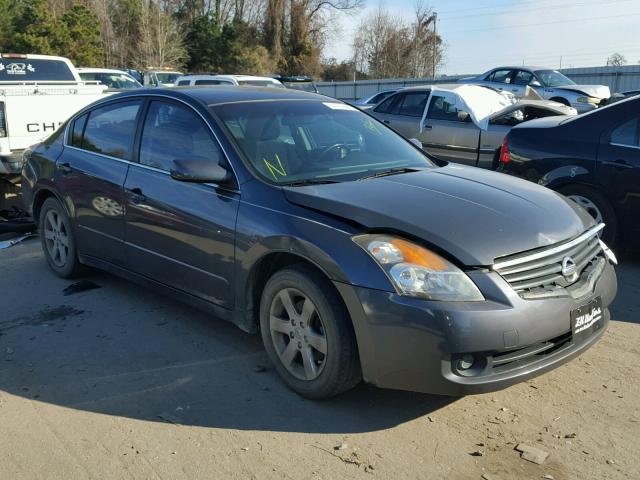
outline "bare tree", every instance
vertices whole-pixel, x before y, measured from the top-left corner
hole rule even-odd
[[[606,61],[606,65],[609,66],[621,66],[626,64],[627,62],[626,58],[621,54],[616,52],[609,56]]]
[[[407,22],[399,18],[393,17],[388,11],[381,7],[363,20],[358,29],[358,33],[354,39],[353,46],[355,67],[360,71],[365,71],[371,76],[379,78],[420,77],[429,76],[442,63],[444,56],[444,48],[441,38],[436,35],[432,25],[435,20],[435,15],[432,9],[425,6],[421,1],[416,4],[415,19],[411,22]]]
[[[157,67],[176,67],[182,63],[186,54],[183,36],[169,10],[167,3],[156,3],[152,0],[140,0],[143,5],[140,21],[140,38],[135,55],[134,63],[140,68]]]

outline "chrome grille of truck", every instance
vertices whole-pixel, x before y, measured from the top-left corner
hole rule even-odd
[[[589,230],[572,240],[547,247],[496,259],[493,268],[499,274],[524,298],[538,298],[570,294],[571,287],[585,281],[587,274],[591,278],[593,269],[597,266],[601,270],[603,266],[598,260],[602,257],[602,247],[597,234],[605,226],[601,224]],[[570,265],[571,261],[575,267],[575,276],[563,275],[563,263]]]

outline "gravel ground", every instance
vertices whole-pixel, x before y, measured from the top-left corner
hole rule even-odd
[[[86,278],[100,288],[64,296],[63,290],[72,283],[55,277],[46,266],[37,239],[0,251],[0,406],[0,479],[209,479],[232,478],[349,479],[353,478],[494,479],[638,479],[640,468],[640,258],[626,259],[619,269],[620,292],[613,309],[613,322],[601,341],[581,357],[544,376],[497,393],[458,399],[375,389],[364,385],[326,403],[303,400],[285,389],[269,366],[258,337],[110,275],[95,271]],[[516,444],[535,446],[551,455],[540,465],[521,459]]]

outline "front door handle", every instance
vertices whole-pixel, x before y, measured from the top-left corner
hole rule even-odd
[[[59,172],[63,175],[67,175],[72,173],[72,169],[70,164],[66,162],[64,163],[58,164],[58,168]]]
[[[392,123],[390,121],[385,119],[384,121],[383,119],[383,123],[388,124]]]
[[[142,203],[146,201],[146,197],[143,193],[141,189],[136,187],[130,190],[131,198],[132,202],[136,204],[138,204]]]
[[[427,125],[425,124],[423,128],[425,130],[432,130],[433,127],[431,125]]]

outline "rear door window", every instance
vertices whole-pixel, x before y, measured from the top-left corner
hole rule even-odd
[[[508,69],[501,70],[497,70],[493,72],[487,77],[484,79],[491,82],[502,83],[508,84],[511,83],[512,70]]]
[[[91,110],[89,114],[81,144],[82,149],[126,160],[132,160],[131,152],[136,130],[137,118],[142,103],[139,99],[134,101],[120,102]]]
[[[379,113],[392,114],[397,113],[397,108],[401,100],[404,95],[402,94],[396,94],[398,95],[393,95],[382,102],[374,111]]]
[[[636,147],[640,146],[638,127],[639,120],[637,117],[618,126],[612,131],[611,136],[610,143],[618,145]]]
[[[399,114],[402,115],[416,117],[422,117],[429,94],[428,92],[410,92],[405,94],[401,106],[399,110]]]
[[[142,135],[139,160],[141,164],[169,172],[173,169],[173,160],[219,159],[222,155],[219,147],[213,139],[207,126],[191,108],[185,106],[163,101],[152,101],[149,107],[144,126]]]

